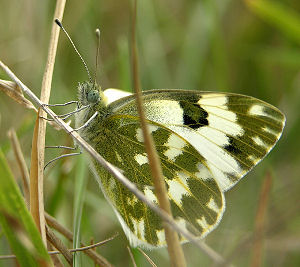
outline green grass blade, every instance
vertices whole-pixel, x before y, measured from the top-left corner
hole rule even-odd
[[[0,224],[13,252],[16,256],[21,267],[22,266],[39,266],[43,263],[43,266],[51,266],[51,260],[43,243],[38,230],[35,225],[33,220],[26,206],[25,202],[9,168],[2,150],[0,148]]]
[[[73,247],[76,248],[80,247],[81,241],[81,224],[82,210],[85,196],[86,186],[86,175],[86,169],[87,171],[85,159],[83,156],[79,156],[78,158],[77,156],[77,163],[78,161],[75,178],[74,202],[74,232]],[[73,262],[73,267],[77,267],[81,266],[81,252],[77,253],[74,253]]]

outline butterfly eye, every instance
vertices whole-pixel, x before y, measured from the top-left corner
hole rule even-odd
[[[99,92],[96,90],[92,90],[88,92],[87,97],[87,101],[91,103],[94,103],[98,102],[99,98]]]

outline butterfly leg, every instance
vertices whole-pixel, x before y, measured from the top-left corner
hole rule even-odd
[[[79,102],[77,101],[70,101],[65,103],[59,104],[43,104],[44,106],[51,107],[61,106],[65,106],[76,103],[78,109],[79,107]]]
[[[91,105],[87,105],[85,106],[80,107],[82,108],[77,108],[77,109],[71,112],[64,114],[60,115],[56,115],[57,118],[62,118],[62,120],[66,120],[67,119],[73,115],[89,107]],[[45,104],[45,106],[62,106],[66,104],[68,104],[66,103],[64,104],[55,104],[51,105]],[[48,121],[52,121],[54,120],[50,118],[40,117],[41,118],[42,118]],[[69,102],[68,103],[71,103],[69,104],[74,103],[76,102],[78,105],[78,102],[76,101],[71,101]]]
[[[44,169],[45,170],[47,166],[59,159],[70,156],[74,156],[79,155],[83,152],[79,151],[81,152],[70,153],[61,155],[51,160],[45,164]],[[60,148],[72,150],[76,150],[78,148],[76,147],[60,146],[47,146],[44,148]]]
[[[45,148],[59,148],[64,149],[75,150],[78,148],[74,147],[62,146],[58,145],[60,146],[45,146]]]
[[[95,119],[99,113],[98,112],[97,110],[91,117],[88,121],[87,121],[81,126],[77,128],[72,130],[73,131],[78,131],[87,127],[91,122],[91,121]]]

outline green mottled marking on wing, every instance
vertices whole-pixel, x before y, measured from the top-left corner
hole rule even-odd
[[[149,121],[150,130],[156,145],[157,151],[160,158],[173,213],[175,220],[183,227],[202,237],[215,228],[222,216],[224,209],[223,194],[209,169],[206,165],[205,160],[185,139],[163,126]],[[145,151],[138,119],[134,116],[120,115],[112,115],[103,121],[101,126],[102,130],[89,141],[105,159],[124,171],[124,175],[137,185],[140,190],[144,192],[148,199],[157,203],[153,188],[153,184]],[[123,223],[130,231],[124,230],[133,246],[142,243],[157,247],[165,245],[165,239],[161,221],[159,217],[140,201],[126,188],[100,166],[96,164],[96,170],[105,194],[122,218]]]

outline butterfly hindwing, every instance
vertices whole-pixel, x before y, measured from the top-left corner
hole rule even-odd
[[[199,153],[206,161],[207,166],[211,171],[223,191],[227,190],[235,184],[261,160],[273,147],[280,137],[285,123],[285,117],[278,109],[271,105],[255,98],[237,94],[209,92],[188,91],[180,90],[154,90],[144,92],[143,95],[147,119],[161,124],[180,135],[196,148]],[[115,113],[137,115],[134,96],[130,96],[112,103],[112,107]]]
[[[154,122],[148,121],[151,134],[154,140],[161,164],[174,218],[178,224],[192,232],[197,236],[202,237],[215,228],[222,216],[225,206],[223,194],[204,158],[187,140],[164,126]],[[142,131],[137,117],[129,115],[111,115],[102,122],[101,131],[90,141],[98,152],[111,163],[122,170],[124,175],[132,181],[146,196],[151,201],[157,203],[147,157],[144,146]],[[132,193],[99,165],[95,164],[96,172],[102,188],[107,198],[113,206],[132,245],[140,245],[157,247],[166,245],[161,219],[146,205],[142,202]],[[112,149],[114,147],[123,148],[118,150]]]

